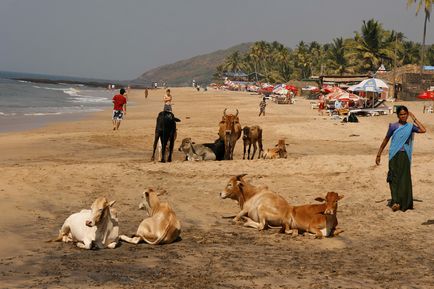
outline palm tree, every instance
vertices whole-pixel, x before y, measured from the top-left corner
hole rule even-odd
[[[300,41],[296,48],[294,52],[293,59],[295,68],[299,70],[300,72],[300,78],[306,78],[310,76],[311,72],[311,65],[312,61],[311,57],[309,53],[309,48],[307,44],[303,41]]]
[[[434,45],[431,45],[427,52],[427,61],[428,65],[434,66]]]
[[[433,2],[433,0],[407,0],[407,7],[411,6],[414,3],[418,2],[416,10],[416,14],[417,16],[419,12],[422,7],[422,5],[424,6],[425,16],[424,24],[423,39],[421,51],[421,73],[422,73],[424,62],[424,54],[426,35],[426,30],[427,22],[430,21],[430,15]]]
[[[359,69],[363,72],[374,71],[385,61],[391,61],[393,58],[393,44],[391,43],[390,32],[388,32],[383,29],[381,24],[373,19],[368,21],[364,21],[361,29],[361,33],[356,32],[354,40],[350,42],[349,47],[351,51],[349,55],[356,63],[359,58],[361,61]]]
[[[402,49],[403,50],[398,53],[398,59],[402,60],[398,63],[398,65],[402,65],[420,63],[420,52],[421,46],[419,43],[415,43],[411,41],[404,41],[402,44]]]
[[[271,72],[270,72],[273,79],[278,82],[285,82],[289,81],[291,72],[290,65],[290,51],[282,44],[276,41],[271,44]]]
[[[269,57],[270,47],[268,43],[264,41],[258,41],[260,42],[255,42],[252,46],[250,52],[251,57],[254,59],[257,64],[257,68],[261,69],[261,65],[264,70],[264,74],[267,80],[268,81],[267,60]]]
[[[241,64],[242,59],[241,58],[239,51],[235,51],[227,57],[224,64],[224,68],[228,71],[234,72],[240,70]]]
[[[346,55],[346,48],[344,44],[344,41],[342,37],[338,38],[335,38],[331,44],[329,46],[327,52],[327,59],[328,65],[332,72],[337,74],[342,75],[346,72],[347,72],[348,63]]]

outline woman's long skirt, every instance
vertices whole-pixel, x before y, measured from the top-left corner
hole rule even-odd
[[[412,183],[411,178],[411,164],[407,155],[406,151],[399,151],[389,162],[389,167],[388,180],[391,192],[392,202],[391,200],[391,205],[396,204],[396,203],[400,205],[400,210],[405,211],[408,209],[413,209]]]

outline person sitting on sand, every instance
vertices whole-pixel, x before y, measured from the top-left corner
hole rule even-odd
[[[164,107],[163,110],[166,111],[172,112],[172,105],[171,100],[172,102],[172,97],[170,89],[168,89],[166,90],[166,94],[163,98],[164,103]]]
[[[399,210],[404,211],[408,209],[413,209],[412,183],[411,178],[411,165],[413,145],[413,133],[425,133],[426,129],[420,121],[416,119],[413,113],[408,111],[407,107],[403,106],[399,106],[396,111],[399,121],[395,123],[390,123],[386,136],[381,144],[376,157],[376,165],[380,165],[381,154],[391,137],[392,141],[389,150],[389,169],[387,177],[387,181],[389,184],[392,198],[389,204],[393,211]],[[409,116],[413,119],[413,124],[406,122]]]
[[[127,100],[125,96],[126,91],[123,87],[121,90],[120,88],[120,94],[115,95],[112,100],[112,101],[114,105],[112,117],[113,130],[118,130],[121,122],[126,114]]]

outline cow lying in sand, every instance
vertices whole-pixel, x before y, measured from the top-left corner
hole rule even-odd
[[[184,138],[178,150],[184,152],[185,156],[186,156],[187,160],[192,161],[205,160],[216,160],[216,156],[212,150],[208,147],[205,146],[201,144],[196,144],[190,140],[192,139],[190,138]]]
[[[58,237],[51,241],[76,242],[77,247],[85,249],[91,249],[93,245],[99,248],[115,248],[118,243],[119,230],[118,221],[116,213],[112,208],[115,201],[108,202],[105,197],[98,197],[93,203],[90,210],[83,210],[68,217],[65,221],[59,232]]]
[[[265,159],[272,159],[283,158],[287,158],[287,154],[285,140],[279,140],[277,145],[273,148],[272,149],[268,149],[265,151],[264,152],[262,157]]]
[[[315,199],[316,201],[326,202],[322,204],[315,204],[296,206],[291,207],[291,226],[294,230],[294,234],[299,230],[314,233],[317,239],[318,238],[334,236],[344,231],[341,230],[337,230],[338,221],[336,216],[337,208],[337,202],[345,196],[340,196],[334,192],[328,192],[325,199],[320,197]]]
[[[119,239],[130,243],[137,244],[141,241],[154,245],[161,244],[166,244],[174,242],[179,237],[181,230],[181,225],[175,213],[169,204],[165,202],[160,203],[157,193],[153,189],[149,189],[143,193],[143,201],[141,204],[146,210],[149,216],[142,221],[139,226],[136,233],[132,238],[122,234]]]
[[[288,204],[286,200],[275,192],[271,191],[265,186],[254,186],[245,181],[243,178],[245,174],[232,177],[231,178],[225,188],[220,194],[221,199],[229,198],[237,200],[240,206],[241,210],[233,220],[234,222],[238,222],[242,218],[248,221],[243,225],[246,226],[253,227],[259,230],[263,230],[267,225],[271,227],[281,227],[283,232],[290,233],[289,213]]]
[[[230,178],[224,190],[220,193],[220,197],[223,199],[229,198],[237,201],[241,209],[243,209],[243,204],[256,194],[264,190],[268,190],[268,186],[255,186],[244,180],[244,176],[248,174],[242,174]]]

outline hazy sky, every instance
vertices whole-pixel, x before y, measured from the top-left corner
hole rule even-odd
[[[403,32],[409,40],[421,42],[423,29],[423,11],[416,17],[414,7],[407,9],[406,0],[195,0],[0,0],[0,70],[125,80],[135,78],[145,71],[161,65],[230,47],[243,42],[266,41],[278,41],[292,48],[300,41],[326,43],[337,37],[352,37],[355,30],[359,31],[363,20],[376,19],[387,29]],[[434,43],[434,25],[432,20],[427,29],[427,44]]]

